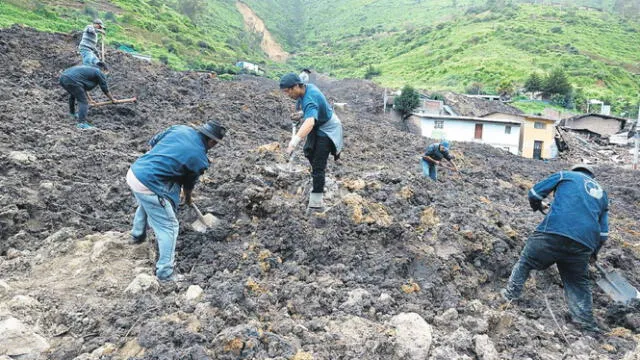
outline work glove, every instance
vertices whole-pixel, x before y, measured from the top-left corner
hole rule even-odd
[[[286,152],[288,156],[292,156],[291,155],[297,146],[301,141],[302,140],[299,136],[295,135],[294,135],[291,140],[286,150]]]
[[[530,197],[529,201],[531,209],[535,212],[537,211],[541,211],[543,208],[542,201],[538,199],[531,199]]]

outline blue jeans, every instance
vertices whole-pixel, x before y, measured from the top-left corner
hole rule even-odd
[[[133,223],[131,232],[132,236],[139,237],[146,233],[147,222],[155,233],[158,245],[159,257],[156,266],[156,276],[160,279],[165,279],[170,277],[173,273],[175,257],[175,250],[179,229],[179,224],[173,208],[169,200],[160,197],[156,195],[150,195],[133,192],[138,204]]]
[[[423,171],[423,175],[426,177],[430,177],[432,180],[436,181],[437,179],[437,170],[435,164],[429,162],[423,159],[421,161]]]
[[[513,269],[506,288],[507,298],[518,298],[531,270],[543,270],[556,263],[563,283],[565,299],[573,320],[587,330],[598,330],[592,312],[592,296],[588,274],[588,263],[593,250],[569,238],[560,235],[538,232],[534,232],[528,239],[519,259]]]
[[[85,65],[94,66],[96,63],[100,61],[93,51],[85,48],[81,48],[79,51],[82,57],[82,64]]]

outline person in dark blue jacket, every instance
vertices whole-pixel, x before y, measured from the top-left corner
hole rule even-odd
[[[199,178],[209,166],[207,151],[223,140],[226,129],[216,121],[212,121],[195,129],[184,125],[175,125],[153,137],[148,143],[152,148],[133,163],[127,174],[127,182],[131,189],[138,204],[131,233],[133,244],[143,243],[146,238],[147,223],[154,231],[158,242],[159,256],[156,266],[156,275],[160,281],[173,279],[175,249],[179,228],[176,212],[180,201],[180,194],[182,189],[187,206],[192,204],[192,192]]]
[[[588,272],[589,260],[596,261],[598,253],[608,237],[608,198],[606,192],[594,178],[594,171],[589,165],[574,165],[570,171],[562,171],[552,175],[535,185],[528,193],[530,205],[534,211],[543,210],[542,200],[554,191],[554,200],[548,214],[528,239],[519,260],[514,267],[506,287],[500,291],[505,300],[512,300],[519,297],[531,270],[543,270],[555,263],[562,279],[566,301],[573,320],[587,331],[601,332],[592,315],[592,297]]]
[[[102,62],[98,62],[96,66],[90,66],[84,65],[76,66],[66,69],[62,74],[59,80],[59,84],[69,93],[69,107],[70,115],[78,121],[77,127],[83,129],[87,129],[92,127],[86,120],[89,105],[94,103],[88,92],[99,86],[104,94],[113,102],[116,102],[109,90],[106,77],[108,70],[107,66]],[[77,115],[75,112],[75,102],[78,101],[79,111]]]
[[[449,154],[449,142],[445,140],[439,143],[435,143],[428,146],[424,154],[421,159],[421,163],[423,171],[423,175],[430,178],[435,181],[437,180],[437,170],[436,165],[441,165],[442,159],[446,159],[453,167],[453,170],[457,171],[457,167],[453,161],[454,156]]]

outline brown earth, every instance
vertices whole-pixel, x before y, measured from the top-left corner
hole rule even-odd
[[[279,62],[284,62],[290,56],[275,39],[266,27],[264,23],[249,6],[239,1],[236,1],[236,7],[243,17],[245,26],[248,30],[262,35],[261,48],[267,55],[272,60]]]
[[[305,201],[310,184],[308,172],[285,173],[276,166],[286,162],[277,146],[259,147],[276,142],[285,145],[290,137],[288,116],[293,104],[278,91],[276,81],[251,76],[225,82],[199,73],[180,73],[110,50],[111,84],[115,97],[139,96],[139,103],[90,109],[89,117],[99,130],[80,131],[67,116],[66,95],[57,82],[60,71],[78,62],[72,37],[15,27],[0,32],[0,322],[14,317],[47,341],[49,348],[32,359],[406,359],[427,357],[415,338],[408,347],[401,314],[414,313],[433,326],[428,359],[619,359],[633,355],[640,323],[637,306],[615,306],[597,287],[593,292],[597,320],[612,331],[599,339],[579,333],[568,320],[556,269],[533,275],[522,300],[505,308],[497,297],[526,239],[542,217],[530,212],[525,196],[530,185],[569,164],[523,159],[490,147],[465,143],[452,144],[464,173],[460,176],[442,171],[440,182],[423,179],[417,162],[427,140],[401,131],[379,113],[379,90],[371,83],[354,80],[322,82],[321,87],[333,101],[349,103],[339,114],[345,126],[345,150],[340,162],[330,161],[327,186],[329,210],[321,216],[305,216]],[[210,152],[212,164],[195,191],[196,204],[223,219],[223,225],[202,235],[189,229],[195,216],[185,209],[180,210],[181,230],[177,247],[177,269],[185,280],[164,286],[153,282],[153,247],[128,245],[128,232],[135,205],[124,179],[128,166],[146,150],[147,139],[170,125],[194,123],[216,117],[229,128],[228,141]],[[598,177],[611,196],[611,239],[600,255],[603,265],[621,270],[636,286],[640,285],[640,224],[640,194],[637,173],[605,165],[597,167]],[[546,306],[545,295],[569,343],[565,344]],[[306,170],[306,163],[299,155],[296,166]]]

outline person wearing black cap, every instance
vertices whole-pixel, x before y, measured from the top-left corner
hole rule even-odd
[[[99,19],[95,19],[92,24],[88,25],[83,32],[82,38],[79,44],[78,49],[82,57],[82,61],[83,65],[95,66],[99,61],[99,53],[97,49],[98,33],[105,34],[105,30],[104,23]]]
[[[297,121],[303,118],[304,122],[297,133],[292,138],[286,151],[290,156],[302,139],[306,138],[304,153],[311,165],[313,188],[309,200],[308,207],[309,211],[322,211],[324,207],[323,199],[324,195],[325,173],[329,154],[333,154],[335,159],[339,158],[343,145],[343,130],[341,122],[320,90],[313,84],[304,84],[297,74],[290,73],[283,76],[280,81],[280,87],[285,94],[301,104],[302,113],[293,113],[292,120]]]
[[[551,175],[531,188],[528,194],[529,202],[533,211],[543,211],[545,207],[541,201],[554,192],[554,201],[548,213],[532,235],[530,235],[519,259],[513,269],[507,285],[500,293],[505,300],[518,299],[531,270],[543,270],[555,263],[562,279],[565,296],[572,319],[586,331],[599,333],[600,330],[594,319],[592,311],[592,297],[588,272],[589,260],[596,262],[598,253],[608,237],[608,198],[606,193],[594,178],[594,171],[589,165],[580,164],[574,166],[568,171],[561,171]]]
[[[306,68],[302,70],[302,71],[299,75],[299,76],[301,80],[304,84],[308,84],[310,80],[310,76],[311,72],[309,69]]]
[[[176,211],[180,202],[180,194],[182,190],[186,205],[192,205],[192,192],[199,178],[210,165],[206,152],[222,141],[226,132],[226,128],[214,120],[196,128],[183,125],[175,125],[156,135],[149,142],[151,149],[135,161],[128,171],[126,178],[138,205],[134,218],[131,232],[133,244],[143,243],[146,238],[147,223],[153,229],[158,243],[159,257],[156,266],[156,276],[162,281],[174,279],[174,267],[175,249],[179,228]]]
[[[88,93],[98,85],[105,95],[113,102],[115,101],[109,90],[106,78],[108,71],[107,65],[102,62],[97,62],[97,67],[82,65],[75,66],[64,70],[58,82],[69,94],[69,107],[70,115],[77,120],[77,127],[83,129],[88,129],[92,127],[86,120],[89,105],[95,103]],[[75,108],[76,100],[80,110],[76,115]]]

